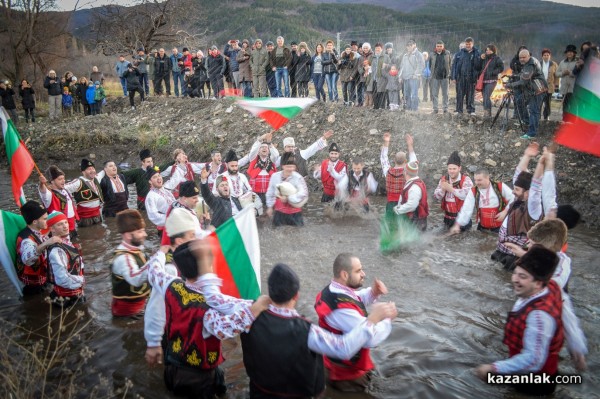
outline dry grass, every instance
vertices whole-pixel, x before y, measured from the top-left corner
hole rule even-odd
[[[107,378],[98,375],[99,381],[93,387],[83,386],[81,381],[88,361],[94,356],[94,352],[85,344],[85,338],[93,333],[91,326],[93,319],[92,315],[86,315],[83,311],[72,308],[57,311],[48,299],[49,311],[47,324],[35,331],[27,330],[21,326],[4,321],[0,330],[0,339],[4,344],[0,346],[0,397],[14,399],[47,398],[67,399],[81,396],[81,392],[87,392],[87,398],[104,398],[125,397],[132,385],[131,381],[126,380],[125,387],[114,392]]]

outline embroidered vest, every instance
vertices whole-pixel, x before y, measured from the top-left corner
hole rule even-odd
[[[460,199],[454,194],[454,202],[449,201],[445,200],[448,194],[449,193],[445,192],[441,202],[441,208],[445,213],[445,218],[455,219],[462,206],[465,201]],[[467,176],[465,174],[461,174],[461,180],[452,183],[453,189],[462,189],[465,180]],[[449,176],[442,176],[442,182],[451,181]]]
[[[490,181],[491,187],[498,198],[499,204],[498,208],[480,208],[480,201],[481,193],[477,187],[473,187],[472,190],[475,200],[475,205],[477,221],[483,228],[490,229],[498,228],[502,225],[502,221],[496,221],[495,219],[498,213],[502,212],[508,203],[508,201],[502,197],[502,183]]]
[[[332,327],[324,319],[336,309],[351,309],[356,311],[362,316],[367,317],[368,315],[365,305],[361,302],[347,295],[343,294],[333,293],[327,285],[316,297],[315,309],[319,319],[319,326],[340,336],[343,332]],[[335,359],[323,355],[324,363],[328,370],[330,379],[335,380],[352,380],[360,377],[375,367],[370,356],[370,350],[367,348],[362,348],[354,357],[348,360]]]
[[[505,329],[505,333],[503,343],[508,346],[509,352],[509,356],[512,357],[520,353],[523,347],[523,338],[526,326],[526,319],[530,312],[534,310],[541,310],[549,314],[554,318],[556,325],[556,329],[550,343],[547,359],[542,368],[537,374],[546,373],[552,375],[556,374],[558,370],[559,353],[562,347],[564,340],[564,331],[562,321],[562,296],[560,287],[552,279],[548,284],[548,294],[531,301],[517,312],[509,312]]]
[[[203,295],[186,287],[182,280],[177,279],[170,283],[165,295],[166,317],[166,356],[167,362],[183,368],[202,370],[210,370],[215,368],[224,361],[221,351],[221,342],[217,337],[211,336],[205,340],[202,335],[204,314],[210,309]]]
[[[249,183],[251,187],[253,192],[258,193],[267,193],[271,176],[277,171],[275,166],[268,157],[266,162],[262,168],[261,165],[258,161],[260,160],[258,155],[250,164],[246,172],[249,178]],[[267,173],[267,175],[264,174],[260,175],[260,174],[264,169]]]
[[[72,275],[83,276],[82,261],[81,253],[79,248],[75,246],[72,246],[62,243],[50,245],[47,249],[47,255],[50,259],[50,254],[55,248],[60,248],[67,254],[67,272]],[[48,265],[48,279],[54,286],[54,292],[61,297],[77,297],[83,295],[83,284],[80,288],[72,289],[65,288],[57,285],[54,276],[51,265]]]
[[[24,283],[32,286],[45,284],[47,279],[47,260],[45,255],[45,251],[39,255],[38,260],[31,266],[27,265],[22,261],[21,246],[23,240],[30,239],[38,246],[43,243],[34,232],[28,227],[26,227],[17,235],[16,248],[17,254],[15,266],[16,266],[18,278]]]
[[[121,276],[114,273],[113,268],[113,264],[117,257],[128,254],[134,257],[138,266],[143,267],[146,262],[146,259],[141,251],[119,250],[115,250],[113,260],[111,264],[111,273],[112,293],[113,299],[116,299],[128,301],[136,301],[149,295],[151,289],[149,283],[144,283],[140,286],[136,287],[130,284]]]
[[[323,186],[323,193],[331,197],[335,196],[335,180],[328,171],[329,160],[327,159],[322,162],[321,167],[321,178]],[[345,167],[346,169],[346,165],[342,160],[338,160],[334,168],[337,173],[340,173]]]
[[[386,184],[387,198],[388,202],[393,202],[397,203],[404,188],[405,183],[406,179],[404,175],[404,167],[393,167],[388,170],[386,177]]]
[[[419,178],[407,182],[403,190],[402,195],[401,204],[405,204],[408,199],[408,193],[413,184],[417,185],[421,190],[422,194],[421,199],[415,211],[407,213],[407,216],[412,219],[426,219],[429,213],[429,209],[427,199],[427,193],[425,183]]]

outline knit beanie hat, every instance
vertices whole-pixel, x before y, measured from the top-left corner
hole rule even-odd
[[[168,237],[172,237],[176,235],[190,231],[195,231],[199,224],[198,219],[189,211],[185,209],[181,208],[174,208],[170,213],[166,220],[165,225],[166,233]]]
[[[406,169],[411,172],[415,172],[415,173],[419,171],[419,162],[417,161],[411,161],[413,162],[409,162],[406,166]]]
[[[29,200],[20,208],[21,214],[25,220],[26,224],[30,224],[34,221],[38,219],[48,212],[47,211],[46,208],[41,204],[33,200]]]
[[[54,211],[49,214],[47,221],[47,228],[49,229],[56,224],[62,221],[67,220],[68,220],[65,214],[61,212],[55,211]]]
[[[138,230],[146,228],[145,222],[141,214],[138,210],[132,209],[128,209],[117,213],[116,218],[117,230],[121,234]]]

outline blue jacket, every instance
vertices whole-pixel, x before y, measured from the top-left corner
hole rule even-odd
[[[242,49],[233,50],[231,45],[228,43],[225,47],[223,53],[225,56],[229,57],[229,64],[230,70],[231,72],[235,72],[239,71],[239,64],[237,60],[237,56],[239,52]]]
[[[95,86],[88,86],[86,93],[86,97],[88,104],[95,104],[95,98],[96,90]]]
[[[181,68],[178,62],[183,56],[183,54],[182,53],[178,53],[177,56],[171,54],[169,58],[170,58],[172,66],[171,71],[174,72],[181,72]]]
[[[475,66],[480,58],[480,54],[479,50],[475,46],[470,53],[466,49],[462,49],[455,57],[455,61],[452,70],[452,80],[466,80],[474,83],[477,79],[477,74],[475,70]]]
[[[126,72],[130,63],[129,61],[125,60],[123,62],[119,61],[116,63],[115,68],[117,75],[118,73],[119,78],[122,78],[124,73]]]

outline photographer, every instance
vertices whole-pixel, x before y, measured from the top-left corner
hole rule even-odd
[[[16,126],[18,122],[18,114],[16,109],[16,105],[13,96],[16,94],[8,80],[6,81],[0,81],[0,96],[2,100],[2,105],[7,111],[10,115],[11,119]]]
[[[123,75],[126,81],[126,85],[129,95],[129,99],[132,110],[135,110],[134,99],[136,91],[139,93],[141,98],[141,102],[145,101],[144,91],[140,82],[140,74],[139,69],[132,64],[129,64],[127,69]]]
[[[536,136],[539,124],[542,102],[548,90],[548,86],[543,74],[541,66],[538,60],[531,56],[528,50],[524,49],[519,52],[519,61],[522,67],[521,72],[519,76],[519,80],[514,83],[510,83],[506,84],[507,87],[521,90],[523,97],[524,104],[526,105],[529,115],[529,131],[520,138],[530,139]]]

